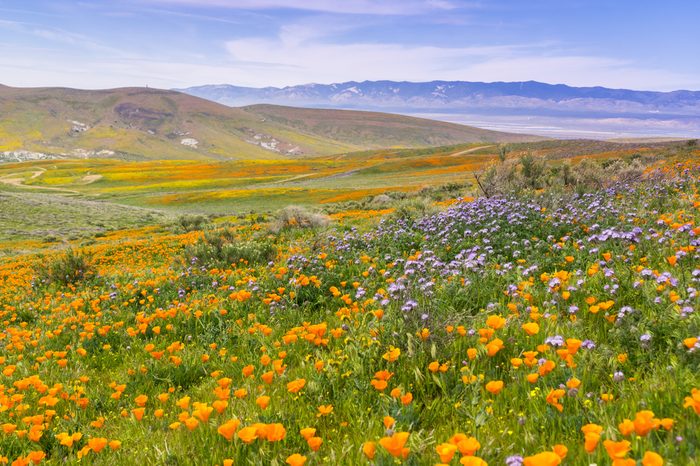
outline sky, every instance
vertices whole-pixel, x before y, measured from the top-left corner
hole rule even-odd
[[[700,11],[699,0],[297,0],[124,0],[102,1],[60,0],[0,0],[0,83],[17,87],[62,86],[91,89],[130,86],[177,88],[208,84],[231,84],[256,87],[372,80],[422,81],[441,80],[486,81],[537,81],[575,85],[668,91],[678,89],[700,90],[700,28],[696,27]]]

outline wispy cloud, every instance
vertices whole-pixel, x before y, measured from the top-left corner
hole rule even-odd
[[[54,46],[58,43],[66,44],[76,48],[80,48],[100,52],[119,52],[118,49],[100,43],[88,36],[57,28],[51,28],[38,24],[15,21],[0,20],[0,29],[4,29],[12,31],[16,33],[30,35],[44,40],[49,42]]]
[[[460,47],[412,46],[389,43],[361,43],[341,44],[325,42],[311,33],[308,40],[300,40],[305,34],[290,34],[289,26],[282,30],[277,38],[247,38],[228,41],[226,47],[234,59],[252,76],[261,81],[281,85],[295,84],[303,82],[334,82],[352,80],[376,80],[380,79],[426,81],[437,79],[477,81],[521,81],[532,80],[568,83],[575,85],[598,85],[602,82],[612,87],[659,88],[659,82],[667,89],[689,86],[697,82],[695,77],[637,66],[634,62],[606,57],[567,54],[551,50],[552,43],[517,44],[494,46],[489,45]],[[265,68],[255,66],[255,62],[266,62]]]
[[[581,38],[581,28],[568,36],[557,21],[568,7],[554,5],[550,0],[541,3],[535,15],[522,7],[513,13],[513,2],[492,3],[481,0],[124,0],[120,2],[44,1],[48,11],[66,15],[61,21],[23,12],[29,8],[24,0],[7,0],[0,8],[18,7],[0,18],[0,81],[16,85],[59,85],[90,88],[149,84],[155,87],[181,87],[210,83],[229,83],[253,86],[281,86],[312,82],[322,83],[384,79],[418,81],[441,80],[494,81],[533,80],[568,84],[664,90],[700,87],[696,64],[675,48],[646,53],[658,40],[651,37],[638,51],[601,38],[589,42]],[[693,29],[684,28],[677,44],[693,44]],[[558,9],[556,27],[541,33],[550,23],[545,13]],[[81,15],[69,14],[77,9]]]
[[[437,10],[449,10],[457,8],[456,4],[447,0],[147,0],[152,3],[204,7],[211,7],[254,10],[277,9],[291,9],[322,12],[346,14],[384,15],[411,15],[424,13]],[[459,6],[465,6],[463,1]]]

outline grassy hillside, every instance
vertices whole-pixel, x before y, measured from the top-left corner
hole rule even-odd
[[[533,466],[582,465],[696,466],[700,441],[700,254],[700,167],[696,156],[647,165],[643,175],[631,179],[607,172],[603,190],[589,184],[581,193],[566,184],[479,199],[450,198],[419,211],[414,202],[380,210],[347,210],[331,224],[275,220],[261,214],[187,227],[160,226],[106,233],[68,252],[47,250],[0,260],[0,465],[155,465],[425,466],[438,464]]]
[[[178,92],[144,88],[128,88],[90,91],[61,88],[20,89],[2,86],[0,90],[0,152],[23,150],[73,157],[116,157],[124,159],[273,159],[293,156],[324,155],[383,147],[414,147],[482,141],[523,140],[527,137],[487,131],[464,126],[387,114],[328,110],[309,110],[266,106],[241,109],[229,107]]]
[[[465,142],[517,142],[541,140],[540,137],[494,131],[451,123],[377,112],[305,108],[271,105],[253,105],[242,108],[247,112],[264,117],[266,120],[292,127],[301,132],[313,134],[350,144],[360,144],[370,148],[440,146]]]
[[[373,208],[385,208],[370,201],[381,193],[396,197],[409,196],[450,184],[468,197],[481,193],[474,176],[492,166],[508,166],[528,153],[556,165],[571,165],[576,175],[581,161],[595,160],[607,166],[615,159],[634,160],[640,158],[661,160],[676,157],[698,157],[700,150],[690,151],[686,143],[623,144],[576,141],[554,141],[546,143],[511,144],[506,164],[499,162],[497,145],[480,143],[421,149],[384,149],[329,156],[266,160],[175,160],[129,161],[112,159],[52,160],[0,164],[0,251],[20,247],[29,250],[36,246],[15,244],[24,241],[42,241],[51,236],[63,239],[76,236],[83,238],[118,227],[138,226],[157,222],[163,215],[204,214],[227,216],[258,212],[273,212],[289,204],[313,206],[335,213],[339,205],[369,205]]]

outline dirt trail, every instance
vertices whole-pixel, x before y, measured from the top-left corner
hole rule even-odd
[[[85,186],[86,185],[91,184],[103,178],[103,175],[97,174],[89,174],[84,176],[81,180]]]
[[[482,149],[493,147],[497,146],[493,144],[491,145],[480,146],[461,151],[451,154],[449,154],[449,157],[453,157],[466,154],[469,153],[475,152]]]
[[[297,175],[296,176],[289,178],[272,182],[269,184],[278,184],[290,182],[294,181],[311,176],[312,174],[313,173],[309,173],[305,174]]]
[[[0,177],[0,183],[19,188],[30,189],[45,191],[50,191],[74,194],[81,194],[77,191],[63,188],[42,186],[28,185],[24,184],[25,178],[21,177],[21,173],[13,173]],[[33,172],[29,179],[35,179],[42,175],[47,169],[40,168]]]

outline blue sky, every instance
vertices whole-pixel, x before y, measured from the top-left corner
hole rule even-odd
[[[700,28],[696,27],[700,11],[700,0],[653,0],[473,0],[125,0],[101,1],[55,0],[0,0],[0,83],[16,86],[65,86],[87,88],[147,85],[168,88],[215,83],[227,83],[251,86],[270,86],[380,79],[416,81],[440,80],[493,81],[539,80],[544,82],[657,90],[700,89]]]

